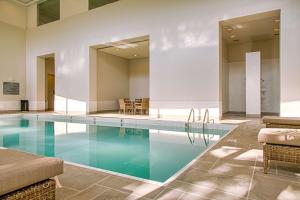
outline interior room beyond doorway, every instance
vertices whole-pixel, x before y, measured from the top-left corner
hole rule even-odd
[[[136,100],[148,101],[148,105],[147,112],[143,112],[143,114],[148,113],[149,105],[149,37],[138,37],[140,38],[135,38],[97,46],[97,108],[98,112],[119,112],[120,110],[134,115],[134,104]],[[129,107],[124,110],[122,110],[121,100],[126,100],[133,104],[131,109]]]
[[[258,14],[227,20],[220,23],[221,38],[220,39],[221,47],[220,54],[222,59],[221,63],[222,81],[222,110],[223,114],[227,113],[248,114],[247,109],[257,96],[257,104],[251,107],[260,110],[251,113],[251,108],[249,116],[255,113],[255,116],[268,115],[277,115],[280,111],[280,56],[279,52],[280,30],[280,10]],[[257,78],[258,82],[252,81],[253,77],[249,76],[249,69],[252,70],[253,66],[247,66],[247,55],[258,54],[259,66],[258,71],[254,73]],[[257,85],[256,89],[251,93],[249,88],[254,86]]]

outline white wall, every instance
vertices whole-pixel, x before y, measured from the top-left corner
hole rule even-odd
[[[246,112],[246,69],[245,56],[247,52],[260,51],[261,53],[262,64],[261,65],[261,76],[264,81],[263,86],[266,92],[263,95],[261,108],[262,112],[269,113],[279,113],[280,105],[280,89],[279,46],[279,42],[278,38],[273,40],[264,40],[239,44],[234,44],[228,45],[228,54],[229,76],[229,111],[234,112]]]
[[[222,44],[220,45],[221,51],[220,49],[221,55],[221,72],[222,70],[221,77],[222,81],[220,83],[222,84],[220,85],[222,92],[222,113],[225,113],[229,111],[229,72],[228,53],[228,48],[223,39],[221,40]]]
[[[281,9],[281,36],[280,47],[281,57],[280,61],[281,65],[281,110],[283,115],[295,114],[300,113],[300,80],[297,76],[300,72],[300,60],[298,54],[300,50],[300,24],[296,22],[300,17],[300,2],[296,0],[276,0],[264,1],[256,0],[246,1],[230,0],[226,1],[204,0],[177,1],[171,0],[160,1],[138,0],[121,0],[121,1],[55,22],[27,30],[27,79],[28,97],[32,102],[36,101],[36,56],[54,52],[57,56],[57,86],[56,90],[59,95],[77,100],[81,105],[86,105],[89,100],[89,46],[145,35],[150,35],[150,100],[151,114],[155,114],[159,107],[161,112],[168,114],[171,108],[175,113],[187,115],[190,107],[210,107],[217,117],[219,113],[220,95],[219,76],[219,21],[228,19],[277,9]],[[80,106],[78,110],[86,113],[86,106]]]
[[[7,110],[20,110],[20,100],[26,98],[26,80],[25,75],[26,71],[25,64],[25,30],[16,26],[11,25],[1,22],[0,23],[0,83],[0,111]],[[11,81],[20,83],[20,95],[3,95],[3,81]],[[1,3],[4,3],[0,1],[0,10],[1,8]]]
[[[68,17],[84,12],[88,11],[88,0],[60,0],[60,18],[63,19],[67,17]]]
[[[141,59],[133,59],[129,61],[129,93],[130,99],[144,98],[148,98],[149,96],[149,60],[148,58],[145,58]]]
[[[118,110],[119,106],[118,99],[123,98],[129,98],[129,60],[116,56],[99,51],[98,52],[98,91],[97,89],[98,97],[98,111],[111,110]]]
[[[26,28],[27,16],[26,7],[23,6],[10,0],[0,0],[0,21],[3,22],[25,29]]]

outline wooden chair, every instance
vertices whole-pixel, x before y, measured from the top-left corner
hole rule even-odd
[[[135,115],[137,113],[144,114],[148,113],[149,109],[149,98],[144,98],[141,101],[141,102],[136,101],[134,107],[134,111]]]
[[[129,102],[130,101],[126,101],[123,99],[119,99],[119,108],[120,106],[119,113],[127,114],[125,113],[129,112],[132,113],[133,111],[133,103]]]

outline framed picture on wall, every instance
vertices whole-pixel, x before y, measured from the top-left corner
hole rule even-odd
[[[16,82],[3,82],[3,95],[19,95],[20,88],[20,84]]]

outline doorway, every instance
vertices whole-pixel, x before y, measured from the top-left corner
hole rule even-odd
[[[55,90],[55,60],[54,56],[52,57],[46,57],[45,60],[45,110],[48,111],[54,111]]]
[[[120,106],[119,100],[125,100],[134,107],[138,101],[149,102],[149,36],[140,36],[142,37],[133,38],[94,46],[95,54],[93,62],[95,62],[95,66],[96,80],[93,86],[96,88],[96,97],[95,99],[97,103],[95,111],[101,113],[118,113]],[[148,106],[145,110],[149,110]],[[130,113],[134,113],[132,109]]]
[[[220,22],[220,74],[221,80],[220,80],[222,92],[221,96],[222,102],[222,114],[233,115],[259,116],[264,115],[278,115],[280,108],[280,55],[279,51],[280,31],[280,10],[273,11],[247,16],[226,20]],[[259,67],[257,72],[255,72],[257,88],[255,91],[249,89],[248,85],[252,86],[255,81],[250,81],[248,61],[248,54],[258,53],[260,57],[258,63]],[[253,100],[254,96],[258,96],[258,100],[256,105],[254,105],[255,111],[254,113],[249,112],[249,103],[253,105]]]

